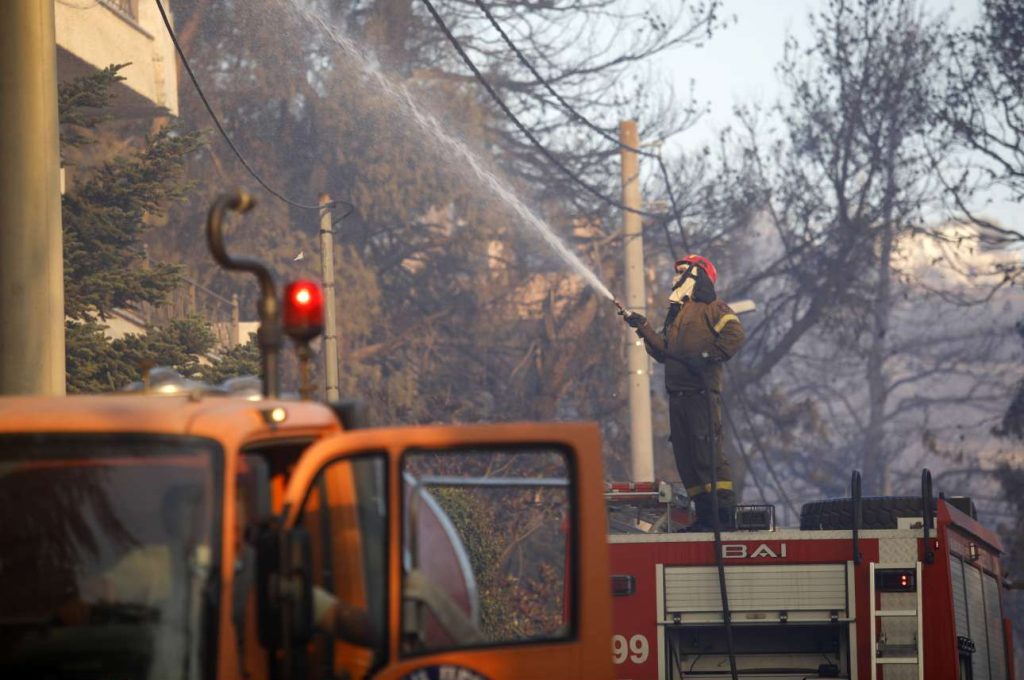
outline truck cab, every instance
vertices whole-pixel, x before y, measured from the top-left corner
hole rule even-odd
[[[251,401],[219,396],[115,396],[0,398],[0,598],[0,666],[3,677],[99,678],[452,677],[609,677],[610,610],[604,529],[602,518],[600,447],[596,426],[540,424],[379,428],[345,431],[331,408],[311,402]]]

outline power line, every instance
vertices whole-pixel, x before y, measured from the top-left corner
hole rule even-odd
[[[475,64],[444,21],[430,0],[422,0],[434,20],[474,76],[512,123],[551,164],[585,190],[603,202],[621,210],[646,217],[661,219],[665,215],[631,208],[607,196],[570,169],[539,141],[536,137],[516,116]]]
[[[624,143],[603,128],[595,124],[580,113],[554,89],[552,85],[542,76],[508,35],[482,0],[473,0],[481,10],[509,48],[511,49],[518,59],[568,113],[601,136],[622,148],[652,159],[657,159],[659,155]]]
[[[662,158],[659,152],[657,159],[659,166],[665,182],[667,192],[673,211],[673,216],[678,226],[680,235],[684,249],[690,251],[689,243],[681,219],[681,212],[678,206],[669,175],[668,171]],[[669,248],[672,253],[673,260],[678,259],[672,246],[671,241],[667,239]]]
[[[681,220],[681,215],[667,168],[660,153],[654,153],[626,144],[603,128],[595,124],[571,105],[539,72],[506,32],[485,3],[481,0],[473,0],[484,14],[505,43],[533,76],[564,109],[572,117],[605,139],[615,144],[620,148],[657,161],[666,186],[666,190],[672,206],[672,216],[679,228],[684,248],[689,249],[687,240]],[[677,258],[673,251],[673,259]],[[671,240],[668,244],[671,250]]]
[[[250,164],[229,136],[205,95],[172,27],[168,16],[161,0],[155,0],[158,9],[166,29],[189,77],[194,86],[199,97],[220,134],[243,166],[258,184],[269,193],[283,202],[298,209],[320,211],[324,206],[316,204],[306,204],[295,201],[289,198],[270,186]],[[354,205],[346,201],[335,200],[326,205],[344,205],[349,207],[349,211],[339,220],[349,215],[354,209]]]

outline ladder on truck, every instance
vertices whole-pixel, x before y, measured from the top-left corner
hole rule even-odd
[[[869,564],[869,593],[870,639],[873,643],[871,669],[871,680],[878,680],[879,667],[889,665],[917,665],[917,680],[924,680],[923,620],[922,611],[921,562],[911,563],[886,563],[881,565],[874,563]],[[891,609],[879,608],[876,603],[876,570],[879,566],[885,569],[912,569],[915,576],[915,607],[907,609]],[[887,655],[892,648],[887,645],[883,632],[883,639],[879,642],[878,634],[883,618],[912,620],[915,630],[912,654]],[[899,649],[904,652],[906,645],[900,645]]]
[[[871,652],[871,680],[878,680],[880,669],[886,667],[910,671],[885,674],[888,680],[894,676],[902,680],[914,677],[912,667],[916,667],[916,680],[925,680],[924,659],[922,561],[917,559],[913,561],[873,562],[869,563],[869,616]],[[933,564],[934,552],[929,541],[929,530],[933,528],[932,478],[928,468],[922,471],[922,487],[924,564]],[[860,474],[853,472],[854,561],[859,564],[861,557],[857,544],[860,525]],[[891,587],[883,587],[879,593],[879,571],[895,574],[901,579],[912,573],[914,582],[905,592],[892,592]],[[905,622],[898,632],[904,637],[912,631],[913,644],[892,644],[888,638],[896,621]],[[897,600],[899,604],[894,607],[879,606],[879,601],[886,605],[885,600]],[[916,554],[916,539],[911,550]]]
[[[868,587],[869,591],[869,607],[871,634],[868,639],[871,640],[871,680],[878,680],[880,666],[918,666],[918,680],[925,680],[924,620],[922,614],[921,562],[907,562],[883,565],[887,569],[913,569],[915,586],[913,595],[915,603],[913,608],[882,608],[878,606],[876,580],[877,563],[872,562],[868,565],[869,569]],[[883,619],[901,619],[913,622],[915,630],[913,637],[913,654],[886,654],[891,649],[884,638],[880,641],[878,635]],[[899,645],[902,650],[906,645]]]

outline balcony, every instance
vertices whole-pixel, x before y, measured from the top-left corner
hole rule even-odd
[[[117,85],[110,113],[117,118],[148,118],[178,114],[176,57],[173,44],[167,34],[155,3],[136,0],[55,0],[58,78],[63,80],[88,74],[113,64],[130,63],[120,73],[126,80]],[[164,0],[165,8],[172,3]]]

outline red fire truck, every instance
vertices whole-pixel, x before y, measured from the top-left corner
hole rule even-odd
[[[799,529],[775,527],[773,506],[739,506],[735,530],[720,533],[721,582],[714,533],[673,533],[680,520],[666,485],[613,485],[606,495],[611,515],[610,549],[614,599],[613,655],[619,678],[637,680],[738,677],[747,680],[806,680],[814,678],[949,680],[1012,680],[1014,676],[1010,622],[1003,612],[1000,538],[979,523],[969,498],[932,498],[930,472],[923,472],[921,498],[860,498],[858,473],[854,473],[852,498],[804,504]],[[655,521],[643,520],[643,503],[660,508]]]

